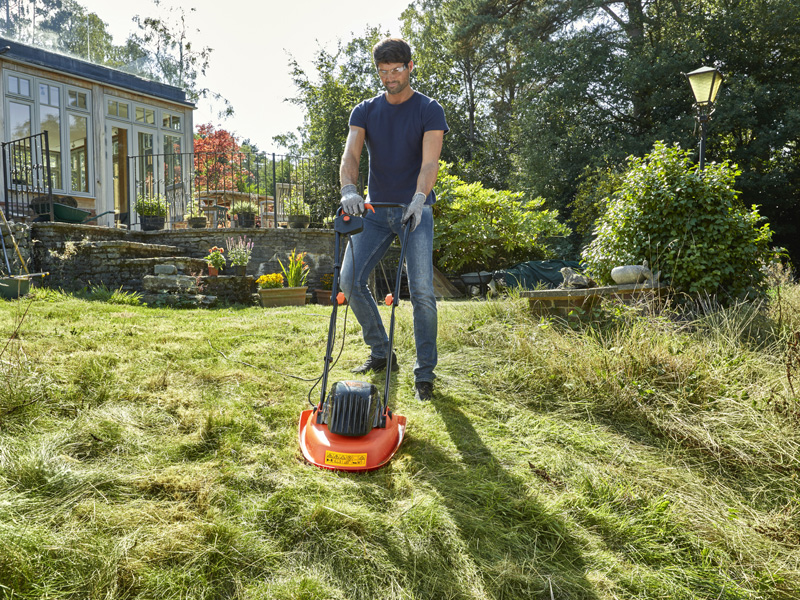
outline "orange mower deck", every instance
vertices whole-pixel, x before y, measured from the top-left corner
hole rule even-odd
[[[315,412],[312,408],[302,412],[299,421],[299,442],[302,453],[307,462],[324,469],[351,471],[365,471],[380,468],[392,458],[402,443],[406,427],[406,417],[398,414],[393,414],[387,418],[385,428],[374,428],[364,436],[350,437],[331,433],[326,425],[316,423]]]

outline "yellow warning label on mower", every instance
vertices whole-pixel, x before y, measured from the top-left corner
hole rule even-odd
[[[367,453],[360,454],[336,452],[330,451],[326,451],[325,456],[325,464],[336,467],[362,467],[366,466],[367,458]]]

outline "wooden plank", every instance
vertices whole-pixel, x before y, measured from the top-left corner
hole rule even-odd
[[[434,287],[434,292],[437,298],[449,298],[462,297],[463,293],[454,285],[449,281],[450,280],[434,266],[433,269],[434,279],[433,283]]]

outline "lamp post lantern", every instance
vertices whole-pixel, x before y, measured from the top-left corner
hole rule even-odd
[[[684,75],[685,75],[690,85],[695,98],[696,113],[695,117],[701,128],[699,152],[699,169],[703,170],[705,162],[705,145],[707,130],[707,125],[715,108],[714,103],[724,78],[722,74],[714,67],[702,67]]]

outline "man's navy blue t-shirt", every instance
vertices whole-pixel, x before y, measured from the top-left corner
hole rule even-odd
[[[422,140],[426,131],[449,131],[443,109],[439,103],[416,91],[407,101],[397,105],[390,104],[383,94],[361,102],[352,111],[348,124],[366,129],[365,141],[369,154],[369,169],[368,192],[369,200],[378,203],[396,203],[409,204],[416,190],[416,185],[422,163]],[[435,195],[432,191],[425,204],[435,203]]]

